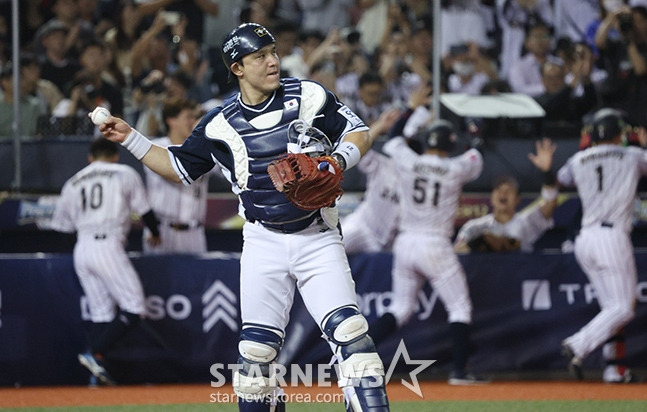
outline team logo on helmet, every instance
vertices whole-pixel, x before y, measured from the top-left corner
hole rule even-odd
[[[269,34],[269,33],[266,29],[266,28],[261,26],[254,29],[254,32],[260,37],[262,37]]]

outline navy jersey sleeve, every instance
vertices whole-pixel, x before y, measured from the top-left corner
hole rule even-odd
[[[324,116],[318,117],[313,121],[313,126],[321,130],[326,134],[333,144],[343,139],[345,135],[352,132],[368,130],[368,128],[360,118],[348,107],[339,101],[336,95],[329,90],[325,88],[326,96],[325,102],[318,114]]]
[[[183,144],[179,146],[169,146],[168,148],[172,155],[173,166],[180,177],[185,184],[190,184],[201,176],[211,171],[216,164],[214,158],[227,169],[231,171],[233,162],[231,154],[227,146],[220,142],[206,138],[205,129],[207,124],[216,116],[220,113],[221,108],[217,107],[212,110],[203,118]]]

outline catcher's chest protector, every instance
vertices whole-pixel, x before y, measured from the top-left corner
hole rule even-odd
[[[245,118],[238,104],[230,104],[231,100],[225,102],[222,114],[229,124],[234,128],[245,144],[247,159],[249,167],[249,176],[247,182],[247,189],[240,193],[240,197],[248,220],[255,220],[263,222],[283,222],[296,220],[311,215],[311,213],[298,208],[286,199],[285,195],[276,191],[267,172],[267,167],[271,161],[285,155],[287,149],[288,137],[287,130],[291,121],[298,118],[301,99],[301,82],[295,78],[283,79],[283,94],[276,97],[282,98],[283,116],[278,126],[267,130],[259,130],[253,127]],[[236,99],[236,95],[230,99]]]

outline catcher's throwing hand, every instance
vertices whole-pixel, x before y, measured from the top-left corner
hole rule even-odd
[[[343,174],[339,164],[330,156],[312,157],[302,153],[291,153],[285,157],[271,162],[268,168],[268,173],[275,187],[279,192],[283,192],[290,201],[299,208],[306,210],[315,210],[333,205],[336,200],[343,192],[341,185]]]

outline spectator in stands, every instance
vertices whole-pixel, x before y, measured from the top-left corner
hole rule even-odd
[[[117,66],[127,81],[128,86],[130,88],[132,68],[132,55],[134,45],[138,39],[139,32],[138,27],[141,21],[141,14],[137,11],[137,7],[134,0],[120,0],[116,8],[112,17],[115,23],[114,27],[107,31],[103,39],[106,44],[110,49],[113,55]]]
[[[481,51],[477,44],[465,44],[457,45],[450,48],[448,63],[452,67],[452,72],[448,78],[448,90],[452,93],[463,93],[471,95],[478,95],[487,83],[498,78],[496,68]]]
[[[600,18],[600,9],[599,4],[604,2],[585,0],[570,0],[566,1],[553,1],[555,37],[558,39],[563,38],[567,38],[574,42],[578,42],[585,41],[587,36],[587,30],[592,23]]]
[[[41,78],[52,81],[62,92],[69,90],[69,85],[74,76],[81,68],[76,58],[68,55],[66,43],[66,36],[68,32],[67,26],[58,20],[50,20],[44,25],[39,30],[36,35],[36,43],[41,44],[44,49],[43,55],[38,57],[42,58],[41,65]]]
[[[55,20],[59,21],[65,25],[68,30],[66,34],[65,45],[67,53],[71,56],[77,57],[84,42],[95,37],[95,22],[80,18],[80,11],[83,10],[86,14],[88,9],[93,7],[96,12],[97,4],[96,0],[92,0],[90,4],[84,4],[81,8],[79,2],[84,3],[89,0],[54,0],[51,9]]]
[[[285,58],[293,54],[295,49],[297,46],[299,26],[295,23],[290,21],[279,21],[273,25],[272,33],[275,35],[277,51],[278,56],[281,60],[282,66],[284,65]],[[287,73],[284,67],[282,67],[282,77],[286,77]]]
[[[335,28],[341,28],[350,26],[350,10],[355,4],[356,0],[295,0],[298,8],[301,13],[301,28],[304,30],[316,30],[326,34]]]
[[[220,8],[219,5],[220,2],[208,0],[136,0],[137,10],[142,16],[156,16],[162,10],[181,14],[182,19],[191,22],[186,28],[185,34],[200,43],[204,42],[204,17],[207,15],[214,16],[218,16]]]
[[[64,97],[62,93],[54,83],[41,77],[41,69],[39,64],[35,55],[28,53],[21,53],[20,60],[20,64],[22,69],[21,73],[24,80],[27,93],[32,96],[36,97],[43,113],[50,115],[56,106]]]
[[[471,251],[479,251],[504,252],[520,250],[526,252],[532,251],[535,243],[547,230],[553,227],[552,215],[557,205],[557,190],[555,184],[555,178],[551,171],[553,155],[556,147],[550,139],[544,138],[536,144],[536,154],[529,154],[529,158],[533,163],[544,175],[544,183],[540,199],[521,212],[517,213],[517,208],[521,200],[518,182],[512,176],[501,176],[495,179],[490,199],[493,212],[479,218],[468,220],[459,230],[454,243],[454,248],[457,253],[467,253]]]
[[[415,22],[412,28],[411,36],[409,41],[408,54],[405,60],[409,61],[408,65],[411,71],[419,77],[421,83],[426,83],[432,80],[433,37],[430,16],[424,16]]]
[[[533,97],[536,97],[545,91],[541,76],[541,66],[548,61],[559,61],[559,59],[551,54],[551,29],[544,21],[537,19],[531,19],[526,26],[524,45],[527,52],[524,56],[513,64],[510,69],[509,78],[509,82],[514,92],[527,94]]]
[[[370,128],[372,124],[377,121],[381,114],[385,112],[390,107],[390,102],[385,97],[385,91],[384,82],[378,73],[373,71],[370,71],[361,75],[359,79],[359,85],[357,93],[347,98],[346,101],[347,106],[363,120]]]
[[[496,3],[496,9],[497,21],[500,28],[500,69],[499,76],[504,79],[510,82],[509,76],[510,68],[521,58],[521,54],[526,36],[525,29],[528,23],[531,18],[535,20],[540,19],[545,22],[547,26],[552,27],[554,19],[550,0],[498,0]]]
[[[304,79],[309,78],[312,61],[311,57],[313,53],[321,44],[326,37],[318,31],[306,31],[300,30],[298,34],[296,46],[290,54],[281,59],[281,69],[285,71],[288,76],[300,78]]]
[[[411,58],[410,45],[407,39],[410,28],[401,29],[397,26],[389,35],[391,41],[386,42],[386,47],[380,49],[379,55],[375,57],[379,72],[386,85],[387,92],[394,103],[402,105],[404,107],[412,91],[427,83],[431,80],[430,69],[423,64],[417,64],[414,68],[409,64],[414,61]],[[416,51],[427,54],[433,53],[431,49]]]
[[[213,97],[209,74],[210,70],[209,60],[204,58],[199,44],[196,40],[187,36],[182,39],[174,54],[174,62],[179,69],[174,73],[170,73],[167,77],[177,74],[183,75],[188,81],[186,94],[193,100],[199,103],[203,103]]]
[[[124,100],[121,88],[116,84],[111,82],[111,78],[107,74],[107,70],[108,61],[111,57],[106,45],[100,40],[96,39],[92,39],[84,43],[79,55],[79,61],[82,67],[83,71],[91,77],[93,86],[96,91],[94,100],[95,106],[102,106],[108,108],[113,115],[120,116],[124,114]]]
[[[13,107],[14,101],[14,76],[12,64],[9,64],[0,71],[0,86],[2,90],[2,96],[0,99],[0,140],[9,140],[13,138],[13,121],[14,111]],[[28,93],[28,81],[21,75],[19,97],[20,95],[20,127],[21,137],[29,138],[33,138],[35,133],[38,118],[45,113],[36,98]]]
[[[582,126],[582,117],[597,107],[597,92],[591,80],[592,56],[577,55],[573,64],[572,75],[569,83],[565,82],[566,71],[565,65],[549,61],[545,62],[542,66],[542,80],[546,91],[534,99],[543,107],[546,112],[543,122],[564,122],[574,130],[579,131]],[[575,95],[575,88],[581,84],[583,88],[583,94],[579,96]]]
[[[627,112],[632,123],[646,126],[647,122],[645,115],[647,111],[647,102],[645,98],[647,94],[647,6],[635,6],[631,8],[623,7],[613,12],[609,12],[601,23],[596,34],[595,39],[604,68],[608,74],[607,78],[599,84],[599,90],[602,106],[621,109]],[[620,36],[614,36],[613,31],[614,27]]]
[[[482,48],[487,49],[493,46],[492,42],[488,37],[494,30],[494,20],[495,8],[491,5],[485,4],[490,2],[479,0],[465,0],[461,1],[446,1],[442,3],[441,14],[441,55],[445,56],[449,53],[452,46],[468,43],[473,43]]]
[[[172,41],[183,37],[188,23],[187,19],[183,18],[176,22],[167,19],[162,12],[158,12],[150,26],[141,35],[133,45],[132,48],[131,73],[134,87],[145,78],[148,76],[151,71],[156,70],[165,75],[178,69],[173,63],[171,45],[177,45]]]

